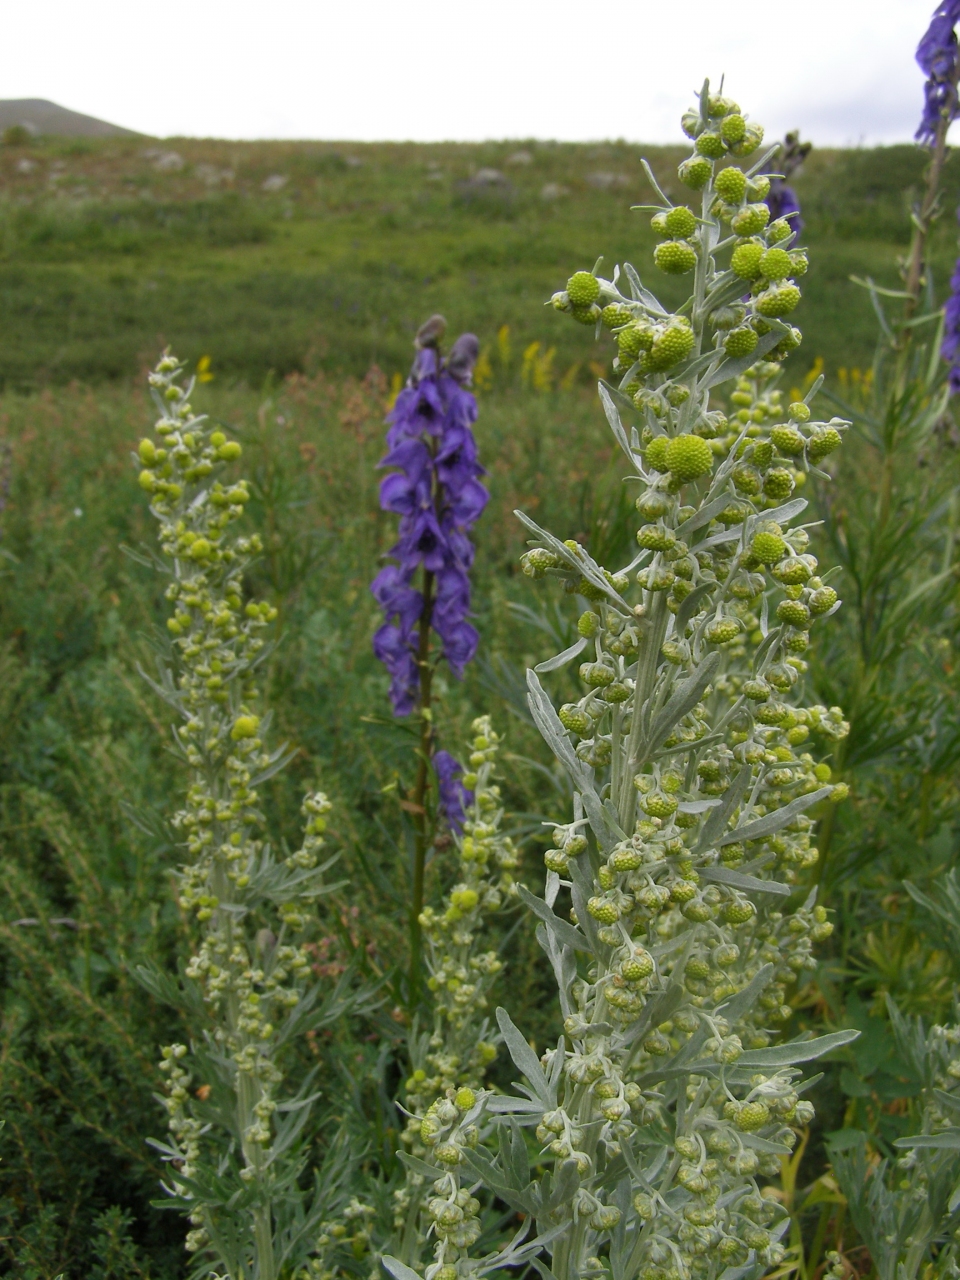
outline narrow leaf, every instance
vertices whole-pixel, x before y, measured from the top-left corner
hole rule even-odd
[[[534,669],[538,674],[542,674],[554,671],[565,665],[581,653],[587,644],[587,638],[580,638],[576,643],[555,656],[536,665]]]
[[[721,806],[713,812],[705,824],[696,848],[698,852],[711,847],[722,835],[726,829],[732,815],[741,802],[751,779],[752,773],[750,765],[745,764],[722,798]]]
[[[552,1105],[551,1091],[540,1061],[505,1009],[498,1007],[496,1011],[497,1022],[514,1064],[524,1075],[538,1097],[548,1106]]]
[[[737,841],[753,840],[772,834],[785,826],[797,815],[829,796],[832,791],[832,787],[823,787],[811,793],[797,797],[787,805],[776,811],[737,828],[721,837],[717,843],[722,846]]]
[[[789,896],[792,891],[790,886],[779,882],[764,880],[723,867],[710,867],[702,870],[700,874],[704,880],[725,884],[744,891]]]
[[[571,924],[558,917],[545,902],[529,891],[524,885],[520,884],[517,889],[523,903],[541,919],[561,944],[585,952],[590,952],[589,944],[583,934]]]

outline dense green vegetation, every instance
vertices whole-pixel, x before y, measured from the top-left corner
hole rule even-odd
[[[615,517],[633,515],[592,387],[593,337],[541,305],[602,244],[610,261],[649,262],[652,239],[630,203],[647,199],[637,149],[623,145],[342,146],[177,142],[152,149],[139,142],[49,143],[0,153],[0,451],[0,863],[0,1117],[0,1273],[32,1280],[181,1276],[181,1221],[151,1209],[161,1169],[143,1138],[162,1129],[154,1099],[156,1046],[178,1030],[130,978],[131,965],[151,957],[171,967],[186,925],[170,892],[175,837],[166,825],[182,782],[162,743],[166,716],[138,674],[164,645],[162,585],[133,552],[154,536],[129,456],[153,415],[139,372],[168,341],[186,358],[210,357],[214,378],[198,389],[196,403],[236,431],[255,490],[248,519],[267,544],[251,588],[280,607],[267,696],[297,759],[269,788],[270,819],[293,836],[302,789],[319,782],[335,802],[331,834],[345,854],[317,971],[333,983],[351,959],[387,992],[381,1015],[315,1048],[328,1081],[328,1109],[342,1092],[334,1050],[353,1056],[352,1085],[382,1149],[392,1125],[381,1049],[399,1034],[389,998],[403,931],[407,854],[398,835],[410,773],[409,730],[386,715],[386,676],[369,651],[378,613],[366,587],[393,534],[375,499],[391,378],[407,367],[413,330],[435,308],[479,334],[485,352],[478,437],[494,500],[479,525],[475,602],[484,646],[463,684],[439,682],[442,743],[455,751],[472,715],[488,710],[507,737],[506,799],[530,884],[541,878],[542,822],[561,813],[566,798],[524,710],[522,672],[565,636],[553,595],[518,576],[523,537],[510,511],[521,506],[563,537],[580,537],[605,564],[631,557]],[[928,887],[957,859],[959,814],[954,552],[957,431],[949,416],[926,434],[885,444],[862,425],[844,448],[830,496],[818,493],[827,560],[843,559],[841,640],[816,660],[817,695],[828,704],[861,697],[843,773],[855,792],[824,839],[823,882],[839,926],[817,977],[797,998],[795,1025],[859,1025],[865,1034],[817,1087],[818,1127],[783,1193],[802,1221],[860,1256],[827,1171],[826,1136],[852,1125],[883,1151],[906,1128],[916,1083],[888,1039],[884,994],[931,1019],[950,1016],[960,959],[902,887],[904,875]],[[870,364],[876,319],[850,273],[894,284],[923,157],[910,147],[814,154],[798,184],[814,255],[799,319],[806,341],[788,367],[787,382],[799,386],[820,356],[832,391],[867,407],[870,391],[847,371]],[[526,975],[515,1017],[542,1044],[555,1027],[536,945],[525,930],[511,940]],[[945,576],[884,632],[895,603],[934,566]],[[955,248],[946,224],[936,238],[936,274],[944,280]],[[946,201],[960,196],[960,161],[952,160]],[[661,177],[676,159],[666,148],[652,156]],[[477,182],[484,168],[497,168],[506,181]]]
[[[51,141],[29,149],[7,148],[0,158],[0,380],[16,386],[131,376],[165,340],[192,359],[208,354],[220,372],[258,382],[269,372],[346,370],[360,377],[373,362],[389,373],[404,368],[411,334],[430,310],[448,312],[489,341],[500,325],[509,324],[519,340],[556,347],[555,376],[578,364],[585,382],[589,377],[579,336],[538,308],[576,265],[590,267],[599,243],[608,262],[642,261],[654,242],[645,218],[629,208],[652,197],[639,160],[646,153],[670,190],[677,150],[612,144],[354,145],[217,143],[182,140],[152,148],[141,140]],[[848,285],[851,273],[894,284],[896,259],[909,237],[909,203],[922,174],[923,159],[911,146],[865,151],[814,153],[796,183],[816,254],[805,290],[805,348],[797,363],[869,364],[875,322],[867,299]],[[953,231],[943,227],[934,260],[941,279],[949,273]],[[960,162],[947,168],[947,202],[960,196]]]

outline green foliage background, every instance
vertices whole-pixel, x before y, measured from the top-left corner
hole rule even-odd
[[[208,356],[213,374],[194,400],[238,435],[255,495],[248,517],[267,545],[251,588],[280,607],[269,694],[281,731],[299,750],[293,766],[270,786],[270,821],[292,835],[303,788],[319,781],[335,802],[332,827],[346,881],[332,905],[317,970],[332,982],[350,960],[387,987],[382,1020],[312,1046],[323,1065],[328,1116],[342,1114],[345,1066],[386,1151],[392,1125],[380,1050],[400,1033],[388,1006],[393,963],[401,950],[407,852],[400,834],[410,764],[408,728],[386,716],[386,677],[369,650],[377,613],[366,587],[394,532],[376,504],[382,424],[394,375],[406,373],[413,331],[433,309],[480,336],[484,357],[478,438],[493,497],[477,533],[476,606],[483,650],[463,684],[440,680],[442,743],[455,752],[471,717],[488,709],[508,736],[506,799],[525,849],[524,879],[539,880],[542,820],[558,817],[566,796],[524,711],[522,671],[568,640],[555,600],[517,574],[523,541],[511,510],[522,506],[561,537],[581,537],[602,564],[628,559],[631,513],[596,397],[593,338],[541,304],[601,247],[608,260],[649,264],[653,238],[631,204],[648,198],[636,148],[623,145],[360,146],[52,141],[0,152],[0,695],[0,1116],[0,1273],[35,1280],[180,1276],[182,1223],[151,1208],[161,1171],[144,1139],[163,1123],[154,1099],[156,1045],[178,1031],[129,976],[130,965],[150,958],[172,968],[186,927],[173,901],[169,871],[177,859],[166,824],[183,782],[163,749],[164,715],[136,670],[152,665],[167,611],[156,576],[122,552],[154,536],[129,456],[153,416],[141,374],[166,342],[190,360]],[[859,1025],[865,1034],[818,1086],[818,1123],[789,1196],[799,1222],[843,1233],[843,1209],[824,1192],[825,1134],[864,1130],[882,1152],[907,1126],[916,1083],[890,1048],[883,993],[929,1018],[949,1016],[960,960],[901,887],[905,876],[926,887],[956,861],[958,843],[956,589],[951,571],[888,631],[880,624],[897,592],[952,563],[958,432],[947,419],[928,437],[885,450],[864,431],[850,434],[832,489],[813,495],[824,518],[821,558],[844,563],[841,639],[818,659],[816,679],[822,701],[860,699],[843,771],[855,793],[824,838],[820,874],[839,927],[818,978],[799,998],[795,1025]],[[819,356],[834,395],[863,401],[877,327],[867,296],[848,281],[852,272],[893,286],[924,158],[910,146],[812,155],[798,183],[813,263],[798,318],[806,337],[787,379],[799,387]],[[544,1042],[555,1014],[530,930],[511,939],[513,1017]],[[956,250],[949,225],[935,235],[934,276],[944,282]],[[679,152],[644,148],[667,187]],[[960,198],[960,160],[948,163],[946,204]],[[886,484],[896,499],[884,525],[877,504]]]

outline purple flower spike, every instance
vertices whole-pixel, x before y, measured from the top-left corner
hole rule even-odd
[[[960,115],[956,90],[958,43],[955,27],[960,19],[960,0],[943,0],[934,13],[928,28],[917,48],[916,61],[927,77],[924,89],[924,103],[921,121],[915,136],[917,141],[926,146],[933,146],[941,122],[945,117],[950,123]]]
[[[941,356],[950,364],[949,383],[952,394],[960,394],[960,259],[958,259],[950,283],[951,292],[944,309],[944,334],[941,347]]]
[[[474,795],[463,786],[459,779],[463,772],[462,765],[448,752],[440,750],[433,756],[433,765],[438,779],[439,801],[442,810],[451,829],[459,833],[463,827],[466,807],[473,803]]]
[[[424,616],[427,575],[432,575],[428,622],[442,643],[442,655],[458,678],[477,650],[478,635],[469,623],[470,597],[469,571],[475,552],[468,533],[487,505],[489,494],[478,478],[483,475],[472,430],[477,414],[476,400],[469,387],[480,344],[472,334],[464,334],[454,344],[445,362],[434,345],[420,345],[407,386],[400,392],[388,420],[388,453],[379,465],[396,469],[380,485],[380,508],[400,516],[397,541],[390,554],[397,561],[380,571],[370,589],[383,609],[386,621],[374,636],[374,652],[391,673],[391,700],[396,715],[409,715],[418,704],[420,627]],[[424,338],[438,340],[442,333]]]

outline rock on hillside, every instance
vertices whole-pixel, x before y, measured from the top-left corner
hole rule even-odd
[[[41,99],[0,100],[0,132],[12,127],[21,126],[34,135],[84,136],[89,137],[134,137],[139,136],[136,132],[60,106],[50,101]]]

